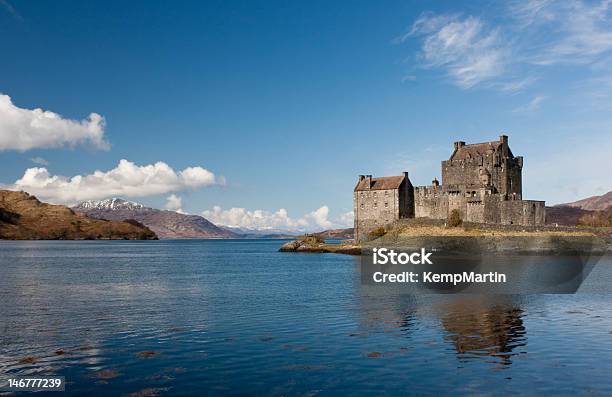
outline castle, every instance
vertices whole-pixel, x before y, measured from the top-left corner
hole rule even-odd
[[[469,222],[492,224],[532,226],[545,225],[545,201],[522,200],[522,178],[523,156],[514,156],[508,145],[508,137],[502,134],[498,141],[470,144],[460,141],[454,143],[454,151],[448,160],[442,161],[441,166],[442,184],[434,177],[431,186],[413,186],[406,171],[400,176],[391,176],[374,178],[370,175],[360,175],[354,191],[354,230],[356,242],[366,240],[370,231],[378,227],[384,226],[402,218],[425,218],[446,220],[453,209],[459,210],[462,220]]]

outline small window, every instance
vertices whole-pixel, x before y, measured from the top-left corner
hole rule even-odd
[[[388,202],[385,202],[385,208],[389,207],[388,206]],[[534,205],[534,207],[535,207],[535,206]]]
[[[377,202],[374,202],[373,204],[374,208],[377,208]]]
[[[364,209],[364,205],[363,202],[360,206],[361,209]]]

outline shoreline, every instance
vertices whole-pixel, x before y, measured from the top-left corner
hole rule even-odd
[[[517,227],[492,227],[488,225],[467,224],[462,227],[451,228],[435,223],[418,220],[410,222],[398,222],[390,226],[382,236],[357,244],[350,240],[337,244],[328,244],[322,239],[315,236],[305,236],[284,244],[278,251],[285,252],[333,253],[357,255],[374,247],[384,247],[408,250],[424,248],[452,253],[501,253],[551,255],[572,254],[604,254],[612,252],[612,235],[606,230],[599,230],[576,228],[538,228],[533,230]]]

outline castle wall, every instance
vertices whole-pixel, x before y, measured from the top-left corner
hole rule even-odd
[[[479,184],[479,180],[478,175],[479,169],[482,165],[482,159],[468,159],[464,160],[452,160],[442,161],[442,185],[449,188],[453,187],[466,186],[475,184]]]
[[[507,160],[505,166],[505,178],[506,184],[505,191],[501,189],[500,193],[507,193],[508,197],[513,195],[520,200],[522,197],[522,157],[518,157],[516,158]]]
[[[362,241],[370,239],[368,235],[372,230],[382,226],[385,226],[401,218],[405,218],[414,217],[415,210],[414,201],[414,189],[407,175],[405,179],[401,184],[398,189],[376,190],[362,190],[354,192],[355,235],[356,241]]]
[[[545,224],[545,207],[543,201],[525,200],[507,200],[503,194],[485,194],[479,190],[475,195],[443,192],[440,188],[422,186],[424,187],[415,187],[415,217],[447,220],[449,212],[456,208],[460,213],[463,220],[467,222],[495,224],[534,226]]]
[[[503,224],[515,224],[527,226],[536,226],[545,224],[545,207],[543,201],[529,200],[507,200],[502,203],[501,222]]]
[[[360,191],[354,192],[354,199],[355,207],[354,211],[355,217],[355,238],[361,241],[366,239],[369,232],[374,229],[391,223],[399,218],[400,210],[400,197],[399,190],[395,189],[389,190],[382,190]]]
[[[414,216],[418,218],[447,219],[448,205],[447,195],[443,193],[441,187],[426,186],[414,187]]]
[[[414,193],[414,188],[411,182],[407,176],[404,181],[401,185],[399,191],[399,218],[411,218],[415,216]]]
[[[462,219],[466,219],[467,212],[466,209],[467,203],[467,199],[464,194],[458,193],[452,192],[454,193],[448,193],[448,206],[447,213],[444,219],[447,219],[449,213],[454,210],[458,210]]]
[[[485,223],[485,204],[481,202],[477,202],[473,203],[467,203],[466,210],[466,215],[465,220],[469,222],[480,223]]]

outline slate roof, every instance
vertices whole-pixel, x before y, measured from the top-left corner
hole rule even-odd
[[[461,147],[451,156],[451,160],[464,160],[470,158],[476,158],[482,156],[486,156],[488,151],[496,151],[502,145],[502,141],[494,141],[490,142],[471,144],[467,144]],[[510,151],[509,152],[509,157],[513,157]]]
[[[356,191],[377,190],[383,190],[398,189],[405,178],[405,176],[391,176],[383,177],[371,178],[371,185],[369,189],[367,187],[367,178],[364,179],[358,182],[354,190]]]

